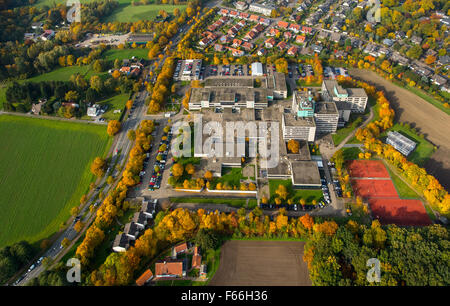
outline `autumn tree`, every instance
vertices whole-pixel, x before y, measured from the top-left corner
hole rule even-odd
[[[289,149],[291,153],[296,154],[300,153],[299,152],[299,146],[300,148],[299,142],[293,139],[292,139],[288,141],[288,149]]]
[[[90,169],[92,173],[98,177],[102,177],[105,173],[106,161],[100,157],[96,157],[91,165]]]
[[[177,163],[173,165],[171,169],[173,176],[179,178],[177,177],[181,177],[183,175],[184,169],[182,165],[178,163]]]
[[[121,123],[117,120],[112,120],[108,122],[107,131],[107,132],[109,136],[113,136],[119,132],[121,125]]]
[[[84,223],[80,221],[77,221],[74,226],[75,231],[79,233],[80,233],[84,226]]]
[[[288,195],[288,193],[286,187],[284,185],[280,184],[275,192],[281,199],[286,200],[286,199]]]

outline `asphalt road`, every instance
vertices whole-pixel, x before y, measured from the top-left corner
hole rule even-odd
[[[143,90],[136,95],[134,104],[136,105],[132,115],[123,121],[120,132],[116,135],[116,139],[113,145],[113,149],[111,159],[109,165],[111,169],[110,175],[116,178],[120,178],[120,172],[113,165],[124,165],[128,156],[128,153],[132,147],[132,143],[127,136],[127,132],[131,129],[136,129],[141,121],[145,116],[146,111],[145,100],[148,94],[146,90]],[[76,221],[73,221],[69,227],[56,239],[52,245],[42,256],[50,258],[52,262],[56,260],[67,250],[62,247],[61,242],[66,238],[72,241],[78,234],[73,227]],[[100,191],[95,189],[79,214],[79,216],[84,216],[80,219],[85,224],[93,220],[92,215],[89,211],[89,205],[94,204]],[[23,285],[33,278],[37,277],[42,272],[47,268],[40,264],[35,267],[32,271],[22,274],[22,279],[17,285]],[[111,186],[106,184],[106,180],[109,174],[106,174],[101,180],[97,187],[104,187],[102,191],[106,195],[109,191]]]

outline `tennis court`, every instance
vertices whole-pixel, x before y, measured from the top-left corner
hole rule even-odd
[[[390,178],[389,174],[382,161],[375,160],[353,160],[348,163],[348,168],[350,176],[356,178]]]
[[[353,179],[352,182],[352,186],[355,193],[363,198],[398,198],[397,192],[391,180],[367,179]]]
[[[369,202],[372,213],[373,219],[379,219],[380,223],[384,225],[387,224],[396,224],[402,226],[426,226],[431,224],[431,221],[427,213],[423,204],[420,200],[389,199],[369,199]]]

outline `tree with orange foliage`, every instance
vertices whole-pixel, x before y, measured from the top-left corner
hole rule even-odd
[[[108,122],[107,131],[107,132],[109,136],[113,136],[119,132],[121,125],[121,123],[117,120],[112,120]]]

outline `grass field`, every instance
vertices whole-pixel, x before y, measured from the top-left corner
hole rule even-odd
[[[401,178],[394,173],[388,168],[390,167],[385,167],[388,171],[400,198],[405,199],[415,199],[419,198],[419,195],[405,183],[401,180]]]
[[[405,136],[406,136],[416,142],[416,147],[414,151],[408,156],[408,160],[412,161],[412,162],[422,166],[427,159],[433,154],[434,150],[434,146],[429,142],[425,139],[420,137],[417,133],[406,126],[403,126],[397,123],[389,130],[392,131],[397,131]],[[385,137],[387,134],[387,132],[380,134],[381,137]]]
[[[208,204],[212,204],[227,205],[238,208],[242,207],[246,207],[245,206],[247,199],[243,198],[244,199],[221,198],[193,197],[172,197],[171,196],[170,201],[174,203],[189,203]],[[256,200],[252,199],[249,202],[249,208],[253,208],[256,207]]]
[[[151,20],[158,16],[160,10],[163,10],[170,14],[174,11],[175,8],[179,8],[180,12],[184,10],[188,6],[184,5],[156,4],[153,4],[154,1],[150,0],[148,5],[143,5],[131,6],[131,0],[118,0],[119,6],[111,15],[106,17],[103,21],[106,22],[112,22],[116,21],[123,22],[133,22],[141,20]],[[34,6],[39,7],[43,7],[44,5],[52,7],[56,4],[63,3],[66,1],[60,0],[38,0]],[[80,0],[81,3],[93,2],[93,0]],[[137,4],[140,1],[136,1]]]
[[[62,222],[66,221],[70,214],[70,209],[74,206],[79,204],[79,199],[88,189],[88,185],[94,179],[89,170],[90,162],[97,156],[104,156],[112,140],[107,136],[105,127],[93,125],[2,115],[0,119],[0,142],[2,146],[0,153],[0,193],[2,197],[0,208],[2,212],[0,216],[0,247],[22,239],[34,242],[49,236],[59,229]]]
[[[294,204],[298,204],[300,199],[305,199],[306,204],[311,204],[314,199],[318,202],[323,199],[323,193],[321,189],[293,189],[291,180],[269,179],[270,199],[270,203],[275,203],[275,198],[278,196],[275,192],[279,185],[281,184],[285,186],[287,190],[289,195],[288,195],[287,199],[292,198]]]
[[[185,10],[186,5],[155,4],[133,6],[131,4],[131,0],[119,0],[119,8],[116,9],[113,14],[112,14],[103,20],[106,22],[120,21],[118,22],[135,22],[141,20],[152,20],[159,15],[159,11],[162,10],[166,11],[168,14],[172,14],[175,8],[177,8],[181,11]]]
[[[335,134],[332,134],[332,138],[335,145],[336,146],[337,146],[354,130],[362,123],[362,117],[358,116],[354,121],[348,123],[345,127],[341,128],[338,129]]]
[[[135,56],[138,58],[148,59],[148,49],[144,49],[138,48],[135,49],[111,49],[105,52],[103,56],[104,59],[113,61],[113,60],[117,59],[121,60],[126,59],[131,59],[131,57]]]

